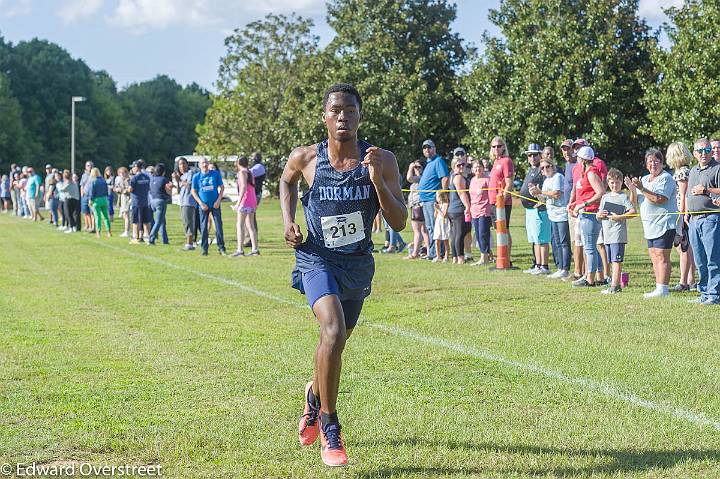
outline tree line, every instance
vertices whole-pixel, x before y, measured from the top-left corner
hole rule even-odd
[[[111,165],[115,167],[128,164],[135,159],[142,158],[149,162],[170,161],[177,155],[192,153],[197,143],[196,126],[203,121],[210,102],[209,93],[195,83],[184,87],[163,74],[149,81],[132,84],[119,91],[115,82],[106,71],[92,71],[83,60],[72,58],[68,52],[54,43],[37,39],[12,45],[0,36],[0,171],[7,171],[11,163],[43,167],[47,162],[62,168],[70,167],[71,96],[83,96],[87,101],[76,104],[76,164],[91,160],[100,166]]]
[[[513,155],[517,157],[530,141],[557,146],[565,138],[586,137],[609,163],[633,174],[642,171],[644,149],[678,140],[691,142],[695,137],[720,133],[720,115],[717,111],[720,30],[713,25],[720,9],[716,2],[687,0],[681,8],[667,9],[669,23],[654,32],[638,14],[638,0],[506,0],[488,15],[502,35],[483,35],[481,54],[450,28],[457,15],[456,5],[445,0],[328,0],[326,18],[336,37],[321,49],[311,20],[297,16],[271,15],[236,30],[224,40],[227,52],[220,62],[218,88],[204,122],[198,126],[198,150],[211,154],[263,151],[276,172],[293,147],[317,141],[325,134],[320,119],[323,90],[333,82],[353,82],[364,96],[361,136],[395,152],[402,168],[420,156],[422,139],[433,138],[442,154],[461,144],[477,155],[487,156],[491,137],[504,136]],[[661,32],[668,34],[670,49],[658,45]]]

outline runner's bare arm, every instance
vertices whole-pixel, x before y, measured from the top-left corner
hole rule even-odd
[[[280,200],[281,207],[284,225],[284,235],[287,245],[294,248],[298,246],[302,243],[303,237],[299,227],[295,222],[295,218],[298,199],[298,183],[303,174],[303,172],[313,157],[309,147],[298,147],[290,155],[282,173],[279,186]]]
[[[401,231],[406,227],[407,209],[404,202],[401,190],[399,169],[396,158],[392,152],[374,146],[368,148],[363,164],[368,167],[371,181],[375,187],[383,216],[393,230]]]

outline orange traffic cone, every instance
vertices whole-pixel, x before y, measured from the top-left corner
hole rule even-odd
[[[498,185],[498,193],[496,197],[496,264],[494,270],[510,270],[510,260],[508,250],[509,237],[506,219],[505,208],[504,181]]]

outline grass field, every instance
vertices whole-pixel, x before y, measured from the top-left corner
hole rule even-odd
[[[688,294],[649,303],[640,296],[655,285],[637,221],[632,226],[626,266],[632,284],[623,294],[607,297],[595,289],[576,291],[567,284],[514,272],[494,274],[480,268],[403,261],[400,255],[378,255],[373,292],[344,354],[339,410],[350,459],[349,467],[334,471],[321,464],[317,445],[302,449],[297,440],[297,425],[318,331],[303,297],[288,286],[294,255],[283,244],[278,202],[265,201],[260,210],[262,257],[232,259],[219,256],[212,247],[210,257],[180,251],[181,231],[178,210],[169,210],[171,246],[131,246],[121,237],[99,240],[85,233],[65,236],[46,225],[0,215],[0,463],[21,463],[123,465],[161,464],[164,478],[283,477],[552,477],[693,478],[720,477],[720,310],[687,304]],[[527,268],[529,253],[519,207],[513,217],[514,263]],[[227,238],[235,237],[229,209],[225,213]]]

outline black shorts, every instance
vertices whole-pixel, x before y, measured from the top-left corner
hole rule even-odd
[[[648,248],[667,249],[672,249],[676,233],[676,229],[672,229],[666,231],[663,235],[657,238],[647,240]]]
[[[152,219],[152,212],[149,206],[132,206],[131,211],[132,224],[147,224],[151,223]]]

